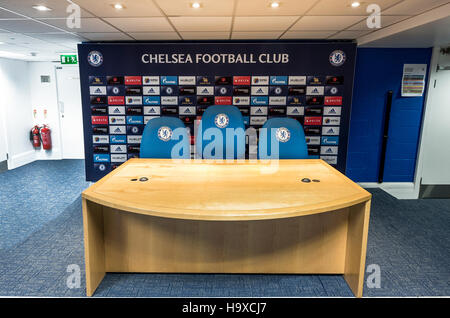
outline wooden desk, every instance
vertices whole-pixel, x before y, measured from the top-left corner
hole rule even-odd
[[[85,249],[87,296],[92,295],[107,272],[226,273],[343,274],[353,293],[358,297],[362,297],[371,194],[321,160],[281,160],[278,167],[271,166],[264,161],[249,162],[217,163],[190,160],[178,162],[158,159],[131,159],[83,192],[83,214]],[[303,183],[302,178],[317,179],[321,182]],[[148,182],[130,181],[147,176]]]

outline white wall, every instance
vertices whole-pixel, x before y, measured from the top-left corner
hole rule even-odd
[[[0,102],[0,162],[5,161],[7,158],[7,144],[6,133],[6,129],[5,124],[6,126],[6,121],[4,120],[4,116],[3,111],[4,113],[4,107],[2,102]]]
[[[443,55],[439,52],[441,48],[434,48],[433,55],[428,92],[424,117],[422,135],[419,154],[417,180],[423,184],[428,185],[450,185],[450,170],[448,164],[448,158],[450,158],[450,148],[449,144],[450,136],[450,70],[440,71],[436,72],[437,65],[450,67],[450,55]]]
[[[5,123],[3,129],[6,129],[6,135],[9,155],[8,168],[11,169],[28,163],[34,161],[35,157],[35,152],[29,140],[29,132],[33,124],[30,99],[30,90],[28,78],[29,63],[24,61],[0,58],[0,105]]]

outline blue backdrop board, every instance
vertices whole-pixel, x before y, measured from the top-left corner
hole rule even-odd
[[[351,105],[356,44],[348,42],[318,42],[304,43],[282,42],[181,43],[82,43],[78,48],[82,97],[87,181],[96,181],[129,158],[138,156],[142,132],[146,123],[156,116],[175,116],[180,118],[193,133],[194,120],[199,119],[207,107],[213,105],[236,105],[242,113],[247,127],[260,128],[268,118],[288,116],[296,119],[303,125],[310,155],[315,158],[321,158],[345,173],[349,121]]]

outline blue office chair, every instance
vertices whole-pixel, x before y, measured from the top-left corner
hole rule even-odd
[[[260,132],[258,147],[258,159],[309,159],[307,146],[303,129],[300,123],[295,119],[285,117],[287,118],[272,118],[266,121]],[[272,153],[272,143],[278,143],[278,155],[276,154],[276,150]]]
[[[186,127],[180,119],[175,117],[160,117],[149,120],[144,129],[141,142],[140,151],[140,158],[161,158],[184,159],[190,159],[190,143]]]
[[[245,159],[245,131],[243,118],[241,112],[237,107],[229,105],[215,105],[207,108],[204,113],[197,131],[196,142],[196,148],[197,156],[206,159]]]

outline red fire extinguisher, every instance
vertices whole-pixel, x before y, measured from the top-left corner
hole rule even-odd
[[[30,132],[30,139],[32,143],[34,148],[40,148],[41,146],[40,129],[41,128],[37,125],[33,127]]]
[[[51,133],[51,131],[47,124],[46,126],[44,123],[44,126],[40,129],[40,133],[43,147],[44,150],[51,150],[52,146]]]

